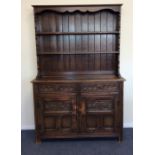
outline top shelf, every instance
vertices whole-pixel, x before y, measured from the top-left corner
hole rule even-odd
[[[107,32],[36,32],[36,35],[90,35],[95,34],[93,35],[98,34],[119,34],[119,31],[109,31]]]

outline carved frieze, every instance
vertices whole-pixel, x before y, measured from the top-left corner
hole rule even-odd
[[[44,101],[43,105],[44,103],[44,108],[46,112],[46,110],[57,111],[71,111],[72,109],[72,103],[68,101],[64,102],[65,101],[56,101],[52,100],[54,101]]]
[[[80,91],[83,92],[114,92],[118,91],[118,83],[96,83],[92,84],[81,84],[80,86]],[[77,87],[75,85],[67,84],[54,84],[50,85],[39,85],[39,87],[38,88],[40,93],[46,93],[61,92],[75,92],[79,91],[79,88],[77,91]]]
[[[38,89],[39,89],[39,92],[44,93],[59,92],[74,92],[75,91],[75,87],[71,85],[64,85],[58,84],[54,84],[52,85],[40,85]]]
[[[112,100],[92,100],[94,101],[89,101],[87,105],[87,110],[90,111],[104,111],[102,112],[107,111],[112,111],[113,109],[113,105]]]
[[[109,92],[114,91],[118,91],[118,85],[115,83],[101,83],[99,84],[91,84],[87,85],[89,84],[85,85],[85,84],[81,86],[81,91],[84,92],[89,92],[92,91],[90,92],[103,91],[111,91]]]

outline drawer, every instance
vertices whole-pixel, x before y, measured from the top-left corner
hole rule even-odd
[[[105,83],[91,83],[93,84],[89,83],[85,84],[81,84],[81,92],[115,92],[119,91],[119,83],[113,82],[108,82],[110,83],[107,82]]]
[[[38,87],[38,91],[41,93],[50,93],[61,92],[59,93],[64,92],[76,92],[76,85],[72,84],[62,84],[56,83],[58,84],[54,83],[56,84],[39,84]]]

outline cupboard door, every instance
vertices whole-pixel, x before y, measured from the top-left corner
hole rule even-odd
[[[117,94],[109,95],[98,95],[89,94],[85,95],[82,95],[81,100],[79,107],[80,126],[80,131],[84,133],[104,134],[104,135],[108,134],[112,134],[116,132],[117,128],[117,119],[118,107],[118,103],[117,98],[118,100],[118,96]]]
[[[57,136],[57,134],[61,136],[62,135],[69,133],[71,133],[76,132],[77,128],[76,109],[76,99],[74,95],[72,95],[66,94],[68,95],[54,94],[47,95],[43,94],[45,95],[40,95],[39,103],[41,119],[41,127],[42,127],[41,131],[43,135],[51,135],[52,137]]]

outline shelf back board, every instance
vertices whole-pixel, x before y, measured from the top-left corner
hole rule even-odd
[[[118,74],[119,60],[119,39],[120,35],[119,31],[120,27],[120,5],[116,6],[110,5],[104,6],[94,6],[96,7],[88,6],[80,6],[74,7],[70,6],[66,7],[62,6],[34,6],[35,19],[36,41],[37,51],[38,67],[39,75],[44,76],[49,76],[59,72],[94,72],[96,71],[101,73],[108,72],[114,74]]]

